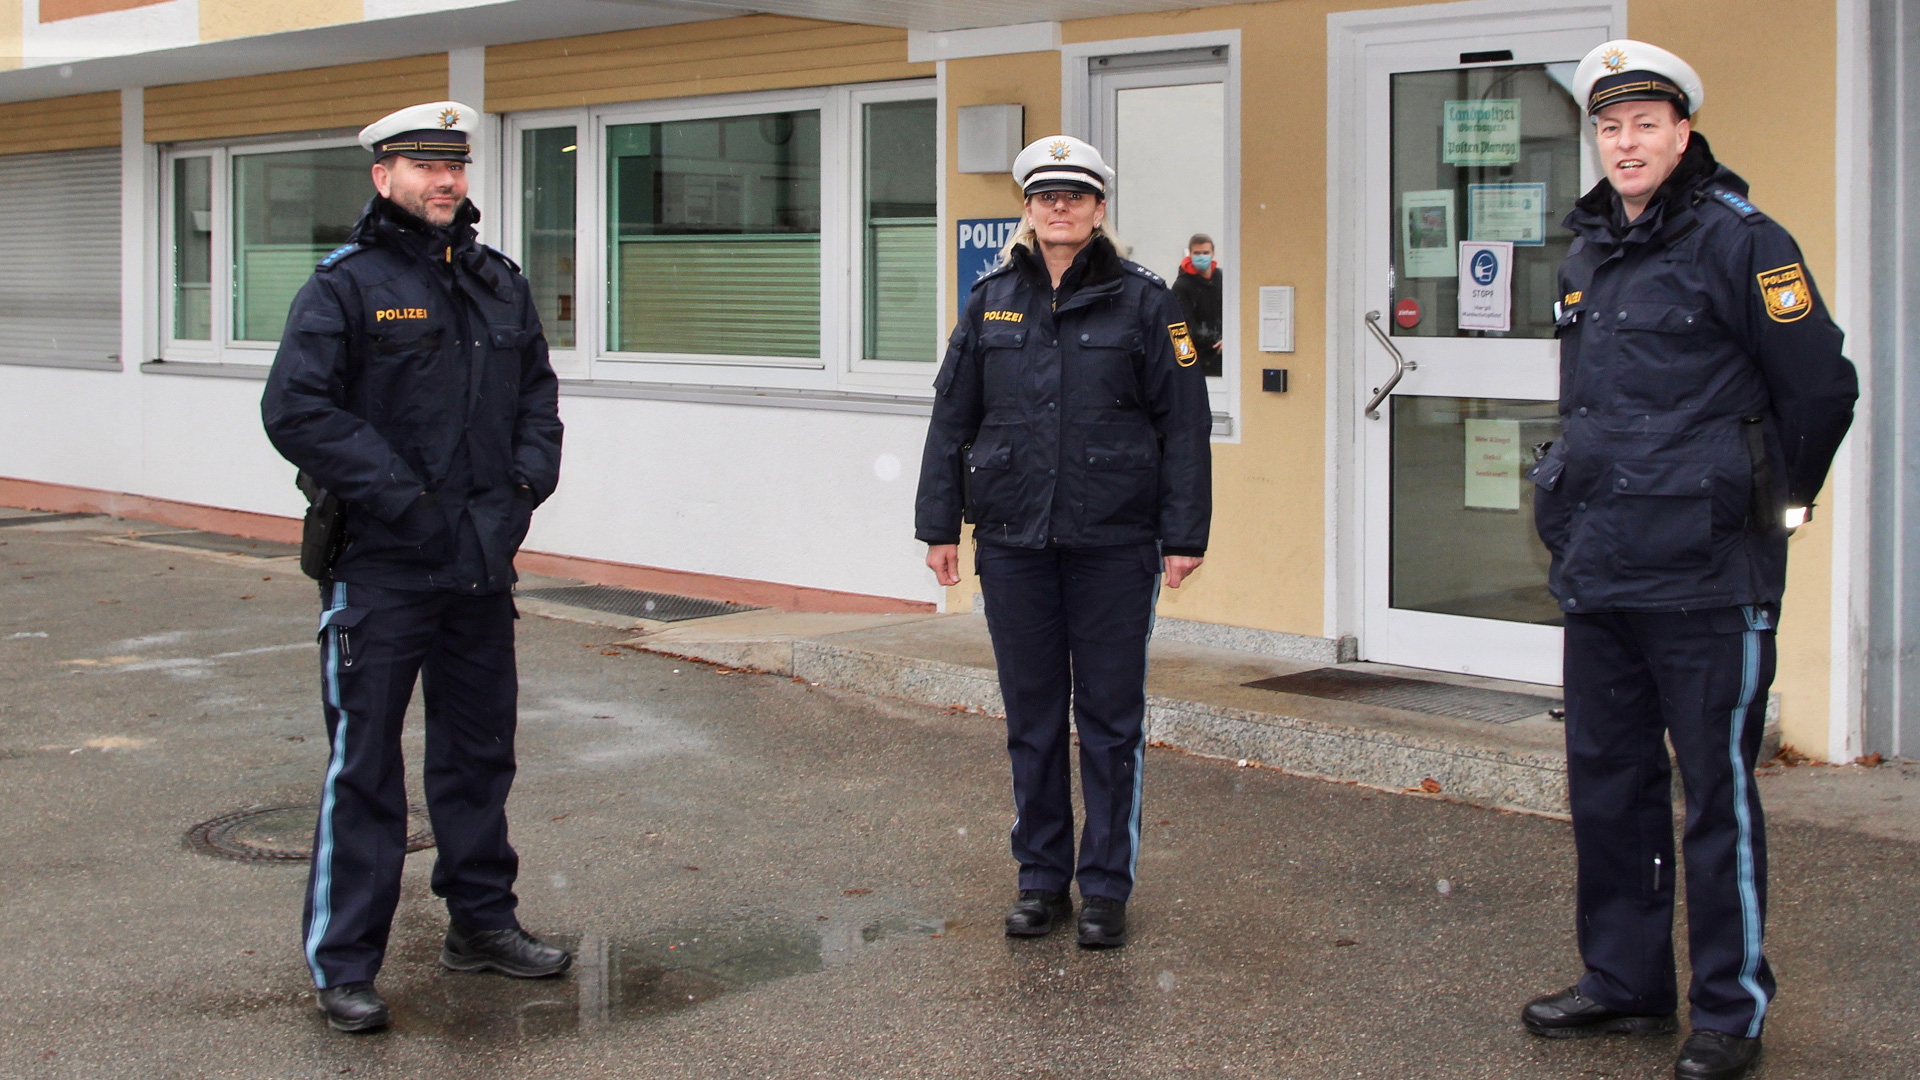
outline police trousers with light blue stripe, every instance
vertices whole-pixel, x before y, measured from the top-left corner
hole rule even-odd
[[[1160,556],[1155,543],[1103,547],[1026,549],[982,543],[976,559],[1005,709],[1016,813],[1010,845],[1019,865],[1019,888],[1064,891],[1077,877],[1082,895],[1128,900],[1133,886],[1140,841],[1147,652],[1159,582]],[[1085,818],[1076,870],[1070,764],[1069,707],[1078,733]]]
[[[304,951],[316,987],[371,981],[381,967],[399,894],[409,820],[400,734],[416,677],[421,681],[425,708],[424,793],[437,842],[431,886],[459,924],[482,929],[513,928],[518,857],[508,842],[505,805],[515,772],[514,745],[517,687],[514,651],[514,609],[510,594],[479,596],[334,583],[324,585],[320,632],[324,713],[330,747],[304,913]]]
[[[1636,1014],[1663,1015],[1677,1008],[1672,924],[1676,872],[1669,739],[1685,792],[1684,852],[1692,981],[1689,997],[1692,1026],[1744,1037],[1758,1037],[1776,984],[1763,952],[1767,870],[1764,820],[1753,776],[1775,664],[1775,615],[1766,607],[1738,607],[1689,612],[1627,612],[1566,615],[1564,676],[1569,790],[1578,863],[1577,929],[1585,970],[1580,992],[1608,1007]]]

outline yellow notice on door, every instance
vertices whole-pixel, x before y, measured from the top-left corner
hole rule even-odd
[[[1464,419],[1465,463],[1464,503],[1467,508],[1512,511],[1519,510],[1522,471],[1520,422],[1516,420]]]

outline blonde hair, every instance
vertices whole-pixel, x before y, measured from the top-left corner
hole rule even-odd
[[[1037,235],[1030,219],[1023,210],[1021,223],[1003,247],[996,265],[1005,266],[1012,260],[1016,247],[1025,247],[1033,251],[1036,247]],[[1089,243],[1096,239],[1104,238],[1111,244],[1119,257],[1127,258],[1132,250],[1124,244],[1109,222],[1104,218],[1094,228]]]

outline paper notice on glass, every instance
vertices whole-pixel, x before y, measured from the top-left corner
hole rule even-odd
[[[1263,286],[1258,289],[1259,317],[1259,352],[1294,352],[1294,286]]]
[[[1445,100],[1443,108],[1443,163],[1457,166],[1501,166],[1515,164],[1519,158],[1521,127],[1521,101],[1516,99]]]
[[[1469,185],[1469,238],[1473,240],[1508,240],[1518,246],[1544,246],[1546,230],[1546,186],[1542,183]]]
[[[1519,510],[1522,474],[1520,421],[1515,420],[1490,419],[1464,419],[1465,448],[1465,507],[1474,509]]]
[[[1456,231],[1454,210],[1455,194],[1451,189],[1403,192],[1401,202],[1401,227],[1404,273],[1407,278],[1446,277],[1456,273],[1455,255]]]
[[[1464,241],[1459,244],[1458,328],[1462,330],[1511,331],[1511,294],[1513,243],[1504,241]]]

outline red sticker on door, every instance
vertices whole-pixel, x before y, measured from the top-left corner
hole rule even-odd
[[[1399,300],[1395,307],[1394,316],[1396,324],[1402,328],[1411,329],[1418,325],[1421,319],[1421,309],[1419,303],[1411,298]]]

